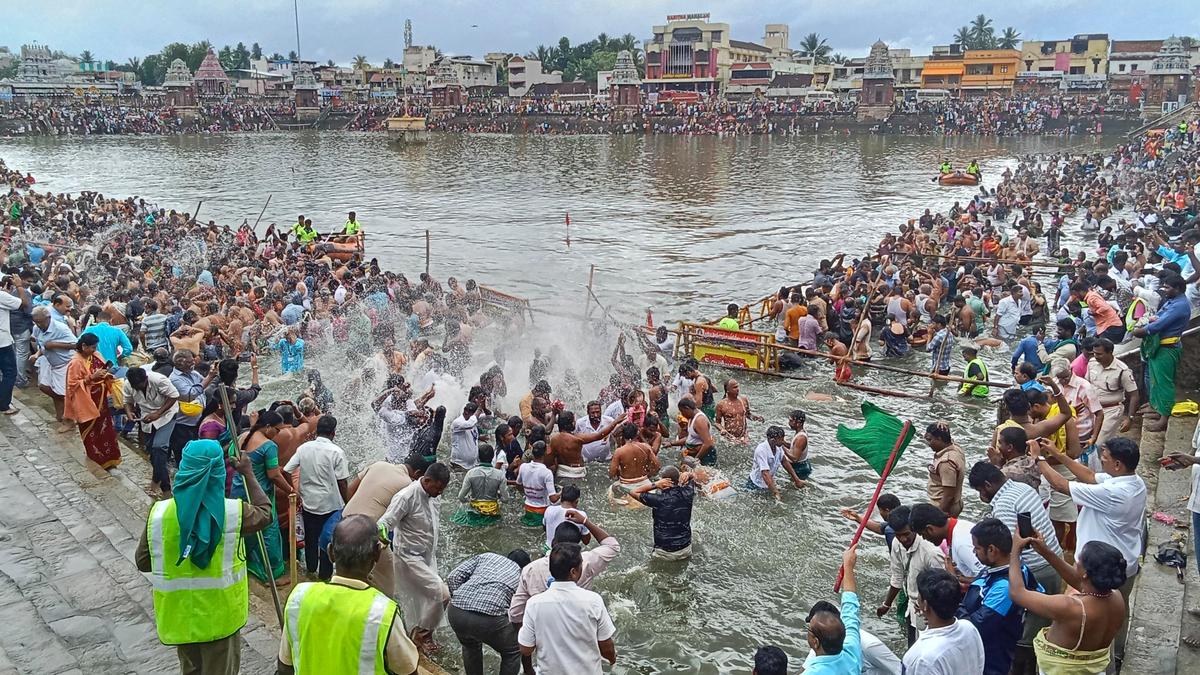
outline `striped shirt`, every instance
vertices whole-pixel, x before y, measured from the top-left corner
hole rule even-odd
[[[141,329],[144,336],[145,345],[147,349],[154,349],[160,347],[170,347],[166,324],[169,317],[165,314],[158,313],[143,317],[141,324]]]
[[[1062,556],[1062,550],[1047,511],[1038,492],[1028,485],[1013,479],[1008,479],[997,491],[990,503],[992,516],[1004,523],[1015,537],[1017,533],[1017,513],[1030,512],[1033,527],[1042,537],[1048,548],[1057,555]],[[1039,570],[1050,564],[1031,548],[1021,552],[1022,563],[1032,570]]]

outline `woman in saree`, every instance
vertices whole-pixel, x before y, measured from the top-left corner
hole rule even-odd
[[[254,475],[271,503],[273,521],[278,521],[277,496],[286,501],[291,492],[291,487],[280,467],[277,446],[273,439],[284,426],[283,418],[277,412],[269,411],[261,414],[254,425],[240,440],[241,449],[250,459]],[[287,584],[281,532],[277,524],[261,531],[263,545],[260,546],[257,534],[245,541],[247,568],[254,576],[265,582],[274,578],[277,585]],[[235,498],[246,498],[247,494],[243,479],[240,475],[234,479],[232,493]],[[267,560],[262,559],[264,547]]]
[[[227,427],[228,415],[220,393],[220,389],[214,388],[211,396],[207,399],[204,411],[204,416],[198,426],[198,439],[215,440],[225,449],[227,458],[226,487],[226,496],[230,495],[235,474],[229,461],[230,447],[234,437]],[[231,406],[236,405],[236,390],[230,387],[225,387],[226,395]]]
[[[112,377],[105,362],[99,357],[96,350],[99,340],[95,334],[86,333],[77,340],[75,353],[67,366],[66,389],[64,400],[64,416],[77,423],[87,457],[105,470],[120,465],[121,455],[107,399]]]

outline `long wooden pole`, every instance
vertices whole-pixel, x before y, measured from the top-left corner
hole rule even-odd
[[[296,492],[289,493],[289,535],[290,557],[290,575],[291,587],[295,589],[298,579],[297,544],[296,526],[297,510],[298,505]]]
[[[267,199],[258,217],[254,225],[254,229],[256,229],[262,217],[265,213],[265,211],[270,202],[273,195],[269,194]]]
[[[957,256],[940,254],[898,253],[892,253],[898,257],[906,257],[917,256],[944,259],[952,259],[960,261],[973,262],[1016,264],[1025,266],[1061,268],[1071,268],[1075,265],[1038,261],[988,258],[975,256]]]
[[[205,200],[201,199],[198,204],[192,216],[192,222],[198,222],[198,215],[203,204]]]
[[[913,370],[871,361],[851,360],[846,363],[852,366],[858,366],[945,381],[1008,388],[1015,386],[1014,384],[1000,382],[969,380],[959,377]],[[793,352],[826,359],[832,361],[839,361],[843,358],[828,353],[775,343],[774,347],[779,350]]]
[[[904,423],[872,496],[849,546],[851,547],[858,543],[869,519],[875,508],[885,482],[893,468],[896,457],[900,450],[905,437],[912,426],[911,421],[906,420]],[[844,574],[844,568],[840,567],[834,587],[835,594],[840,590]]]
[[[585,307],[584,316],[585,320],[590,318],[590,306],[593,293],[592,292],[595,266],[593,263],[590,267],[587,288],[587,294],[585,298]]]
[[[430,230],[427,229],[425,235],[425,272],[428,276],[430,269],[430,252],[431,248],[430,239]]]
[[[283,611],[275,581],[273,571],[262,531],[256,533],[256,539],[265,573],[271,578],[266,583],[270,589],[280,627],[283,627]],[[241,451],[238,438],[238,429],[233,416],[233,410],[227,392],[227,387],[222,384],[218,384],[218,388],[224,409],[227,429],[231,432],[231,447],[236,455],[240,455]],[[248,497],[243,497],[243,500],[248,502]],[[248,495],[248,488],[245,493]]]

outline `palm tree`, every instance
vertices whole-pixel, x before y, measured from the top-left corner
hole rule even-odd
[[[595,45],[596,51],[609,51],[612,46],[612,42],[605,32],[601,32],[595,40]]]
[[[616,41],[616,48],[619,50],[627,50],[633,52],[639,51],[638,46],[639,40],[631,33],[626,33]]]
[[[992,26],[992,20],[987,18],[984,14],[979,14],[971,23],[970,28],[971,36],[973,40],[973,48],[980,49],[992,48],[994,41],[994,29]]]
[[[829,58],[829,62],[833,64],[841,65],[846,63],[850,60],[847,57],[839,53],[835,53]]]
[[[141,69],[142,61],[137,57],[132,57],[127,60],[126,65],[131,72],[136,73],[140,73]]]
[[[79,55],[80,62],[89,63],[93,61],[93,55],[89,50],[85,50]]]
[[[352,62],[352,67],[354,71],[358,73],[359,77],[360,83],[365,85],[367,83],[367,79],[365,71],[372,67],[364,55],[356,55]]]
[[[816,63],[824,63],[828,62],[828,56],[832,52],[832,48],[827,44],[826,40],[820,37],[818,33],[813,32],[806,35],[800,42],[800,55],[813,58]]]
[[[959,45],[964,49],[968,48],[972,45],[973,41],[971,30],[968,26],[961,26],[956,32],[953,39],[953,43]]]
[[[1005,28],[1001,36],[998,41],[998,47],[1002,49],[1015,49],[1020,41],[1020,34],[1011,26]]]

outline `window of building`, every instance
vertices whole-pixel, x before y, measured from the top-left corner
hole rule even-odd
[[[877,88],[874,92],[874,102],[877,104],[881,104],[883,101],[883,95],[884,93],[882,89]]]
[[[1126,64],[1120,64],[1119,67],[1119,72],[1125,72],[1126,70]]]
[[[999,71],[1000,69],[1000,73],[1008,73],[1010,68],[1006,65],[1001,65]]]
[[[966,66],[965,73],[967,75],[992,75],[994,72],[994,64],[970,64]]]
[[[722,38],[723,31],[717,30],[711,32],[711,41],[715,43],[721,42]]]
[[[1069,74],[1085,74],[1085,68],[1082,66],[1071,66],[1069,69]]]

